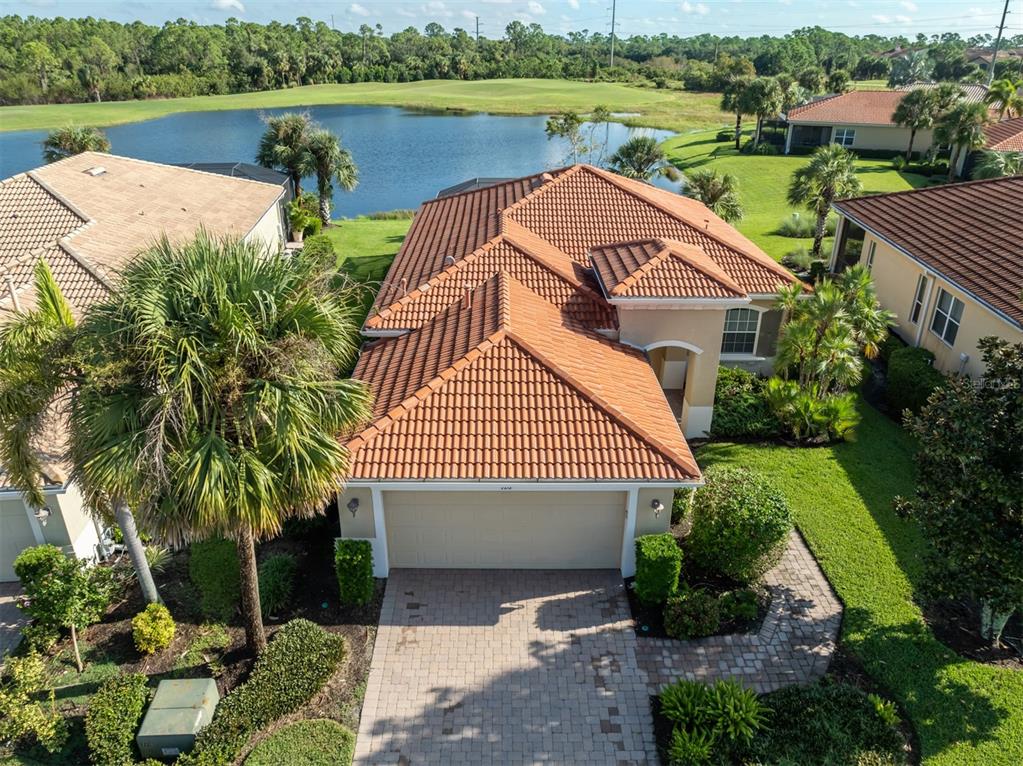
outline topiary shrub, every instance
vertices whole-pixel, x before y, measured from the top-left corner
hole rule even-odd
[[[721,618],[719,602],[714,595],[701,588],[693,589],[685,588],[667,600],[664,609],[664,627],[669,636],[679,639],[691,639],[712,635],[719,630]]]
[[[278,612],[286,605],[291,596],[294,584],[294,580],[297,569],[297,561],[292,554],[280,553],[269,556],[259,564],[258,571],[259,590],[261,610],[265,617]]]
[[[136,732],[148,698],[147,677],[141,673],[119,675],[106,680],[89,699],[85,722],[85,730],[91,761],[94,766],[123,766],[134,763],[133,745]]]
[[[219,539],[193,543],[190,548],[189,575],[200,594],[200,608],[205,616],[219,622],[227,622],[232,618],[239,605],[241,592],[239,568],[235,546],[232,541]]]
[[[746,438],[765,438],[779,435],[781,425],[765,398],[765,380],[753,373],[743,369],[720,366],[718,372],[711,432],[715,437]]]
[[[132,619],[132,634],[135,645],[139,652],[146,654],[151,654],[160,651],[169,646],[175,636],[175,623],[168,609],[163,604],[151,603],[141,612]]]
[[[199,733],[194,750],[176,760],[176,766],[227,766],[235,761],[239,753],[254,733],[298,709],[319,692],[340,665],[345,652],[343,639],[304,619],[296,619],[283,626],[274,636],[267,648],[257,660],[247,681],[234,689],[220,703],[211,723]]]
[[[634,591],[642,603],[649,605],[663,604],[677,592],[681,570],[682,553],[674,537],[669,533],[640,536],[635,539],[636,569]]]
[[[934,355],[924,348],[912,347],[903,347],[891,351],[888,361],[886,400],[892,412],[898,414],[908,410],[915,414],[919,412],[931,394],[942,385],[945,379],[943,375],[932,366]]]
[[[713,572],[742,583],[752,583],[759,579],[780,557],[793,526],[789,507],[783,494],[763,476],[744,468],[711,468],[705,474],[705,485],[697,490],[693,503],[692,528],[685,542],[688,555],[697,566],[706,571]]]
[[[356,737],[354,733],[337,722],[329,719],[300,720],[275,732],[257,745],[245,761],[245,766],[277,766],[288,763],[300,763],[304,766],[349,766],[352,762]]]
[[[341,604],[349,605],[362,605],[368,603],[372,597],[374,589],[372,547],[368,540],[338,539],[336,543],[335,558],[335,565],[339,586]]]

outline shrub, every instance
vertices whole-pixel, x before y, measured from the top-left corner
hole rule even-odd
[[[732,621],[747,622],[756,618],[759,612],[759,601],[757,593],[750,589],[744,588],[725,592],[719,598],[718,603],[722,619]]]
[[[676,727],[672,732],[668,756],[670,766],[698,766],[711,762],[715,749],[715,738],[712,732],[705,729],[701,729],[690,732],[685,729]]]
[[[277,632],[262,655],[258,658],[247,681],[237,687],[222,700],[211,723],[199,733],[194,751],[177,759],[176,766],[224,766],[234,762],[238,754],[254,733],[296,710],[318,693],[340,665],[345,652],[343,639],[306,620],[298,619],[288,623]]]
[[[668,754],[670,764],[679,766],[715,762],[732,762],[734,754],[750,745],[756,735],[764,729],[770,710],[762,704],[752,690],[745,689],[734,681],[722,680],[711,686],[698,682],[682,680],[662,689],[659,695],[660,713],[672,723],[674,728]]]
[[[673,723],[691,729],[696,729],[702,726],[706,722],[707,714],[707,700],[709,688],[706,684],[695,681],[681,680],[664,688],[659,695],[660,707],[660,713]]]
[[[766,142],[762,142],[753,149],[751,154],[765,156],[775,156],[779,154],[779,150],[778,147],[771,143]]]
[[[815,220],[808,215],[798,212],[793,212],[780,223],[777,230],[777,234],[784,237],[797,238],[808,238],[814,236]]]
[[[777,435],[781,425],[769,406],[765,396],[765,381],[755,374],[742,369],[721,366],[718,371],[715,396],[715,404],[711,429],[712,435],[721,437],[762,438]]]
[[[29,599],[35,591],[44,586],[46,580],[56,576],[67,557],[58,547],[51,545],[42,545],[24,549],[15,559],[13,563],[13,569],[23,588]]]
[[[334,269],[337,265],[337,254],[333,243],[328,236],[321,234],[316,234],[304,239],[302,250],[302,258],[309,262],[314,263],[324,269]]]
[[[640,536],[635,539],[636,567],[634,590],[638,598],[645,604],[652,605],[662,604],[677,592],[681,571],[682,553],[674,537],[669,533]]]
[[[792,270],[798,272],[804,272],[808,271],[815,260],[811,250],[805,245],[801,245],[789,251],[782,257],[781,261],[783,265]]]
[[[691,507],[691,503],[693,496],[693,490],[690,488],[679,488],[674,491],[670,521],[672,525],[679,524],[688,514]]]
[[[718,142],[729,142],[734,140],[734,130],[721,130],[716,134],[715,141]]]
[[[290,599],[294,584],[294,579],[297,569],[297,563],[293,554],[279,553],[270,556],[260,563],[258,570],[259,590],[261,609],[265,617],[280,611]]]
[[[234,614],[240,601],[240,577],[238,561],[234,543],[223,538],[193,543],[190,549],[189,574],[200,594],[200,607],[204,615],[219,622],[229,621]]]
[[[373,572],[372,547],[368,540],[337,539],[336,543],[335,556],[335,565],[339,586],[341,604],[360,605],[368,603],[372,597],[374,589]]]
[[[698,566],[744,583],[753,583],[778,560],[793,527],[790,510],[783,494],[764,477],[745,468],[711,468],[705,474],[705,485],[697,490],[694,500],[692,529],[686,541],[687,551]]]
[[[272,734],[255,747],[245,762],[245,766],[276,766],[287,763],[300,763],[306,766],[349,766],[352,761],[356,735],[336,721],[324,719],[298,721],[283,728]]]
[[[102,683],[90,700],[85,722],[85,729],[91,761],[95,766],[125,766],[134,763],[133,744],[135,734],[148,698],[147,677],[142,672],[115,676]]]
[[[889,332],[878,346],[878,358],[886,365],[887,365],[893,352],[907,346],[896,334]]]
[[[175,634],[175,623],[167,607],[158,603],[151,603],[141,612],[132,619],[132,634],[135,645],[139,652],[146,654],[152,654],[162,650],[169,646]]]
[[[708,718],[713,724],[717,737],[731,744],[750,745],[755,734],[765,726],[767,710],[757,697],[754,691],[744,688],[733,680],[723,680],[717,682],[709,691],[706,705]]]
[[[765,387],[765,395],[771,409],[782,425],[784,430],[799,442],[828,442],[847,439],[860,422],[856,396],[852,393],[833,393],[822,398],[818,396],[816,385],[805,387],[793,380],[786,380],[776,377],[768,380]]]
[[[3,676],[0,680],[0,743],[25,744],[36,742],[50,753],[57,753],[67,740],[68,732],[66,722],[57,708],[53,689],[48,690],[45,703],[40,697],[47,684],[45,663],[38,653],[31,651],[23,656],[6,658]]]
[[[891,162],[893,169],[897,172],[901,172],[905,171],[908,164],[905,158],[905,156],[900,154],[892,158]]]
[[[717,632],[720,626],[720,609],[718,599],[712,594],[702,588],[692,589],[684,588],[676,595],[669,598],[664,608],[664,627],[669,636],[680,639],[691,639],[711,635]]]
[[[935,356],[926,349],[906,346],[892,351],[888,361],[886,398],[892,413],[901,413],[907,409],[915,414],[919,412],[929,397],[945,380],[943,375],[931,365]]]
[[[764,696],[763,701],[774,711],[768,715],[768,727],[751,743],[752,761],[765,763],[848,764],[902,764],[906,761],[903,748],[903,740],[895,726],[883,719],[868,695],[850,684],[825,681],[807,686],[791,686]]]

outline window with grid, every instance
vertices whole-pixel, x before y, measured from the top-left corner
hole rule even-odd
[[[726,354],[752,354],[755,348],[759,318],[759,312],[745,307],[727,310],[725,321],[721,353]]]
[[[845,147],[850,147],[853,145],[855,137],[855,129],[847,128],[835,128],[834,143],[838,144]]]
[[[960,325],[964,304],[942,288],[940,290],[932,321],[931,330],[949,345],[953,345]]]
[[[910,322],[914,324],[918,323],[922,312],[925,296],[927,284],[927,277],[921,273],[918,279],[910,316]]]

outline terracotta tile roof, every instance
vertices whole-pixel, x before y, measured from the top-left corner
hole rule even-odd
[[[353,376],[366,381],[377,395],[373,423],[346,442],[352,457],[352,478],[404,480],[459,479],[693,481],[700,472],[667,406],[655,375],[641,352],[605,339],[564,318],[560,310],[503,271],[415,331],[399,337],[374,342],[365,349]]]
[[[1023,152],[1023,117],[1019,117],[989,124],[984,130],[986,138],[984,149],[1001,152]]]
[[[590,258],[607,294],[612,297],[746,298],[746,292],[698,247],[673,240],[649,239],[598,247],[591,250]]]
[[[1023,328],[1023,208],[1023,176],[989,180],[968,182],[840,201],[835,204],[836,209],[861,225],[883,237]]]
[[[883,90],[879,91],[856,91],[825,97],[791,109],[786,116],[789,123],[824,123],[864,125],[895,126],[892,115],[906,92],[894,90]]]

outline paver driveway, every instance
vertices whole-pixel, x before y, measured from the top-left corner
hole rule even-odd
[[[613,571],[455,570],[392,570],[388,581],[357,741],[356,764],[592,764],[656,764],[646,677],[636,666],[636,642],[620,575]]]

